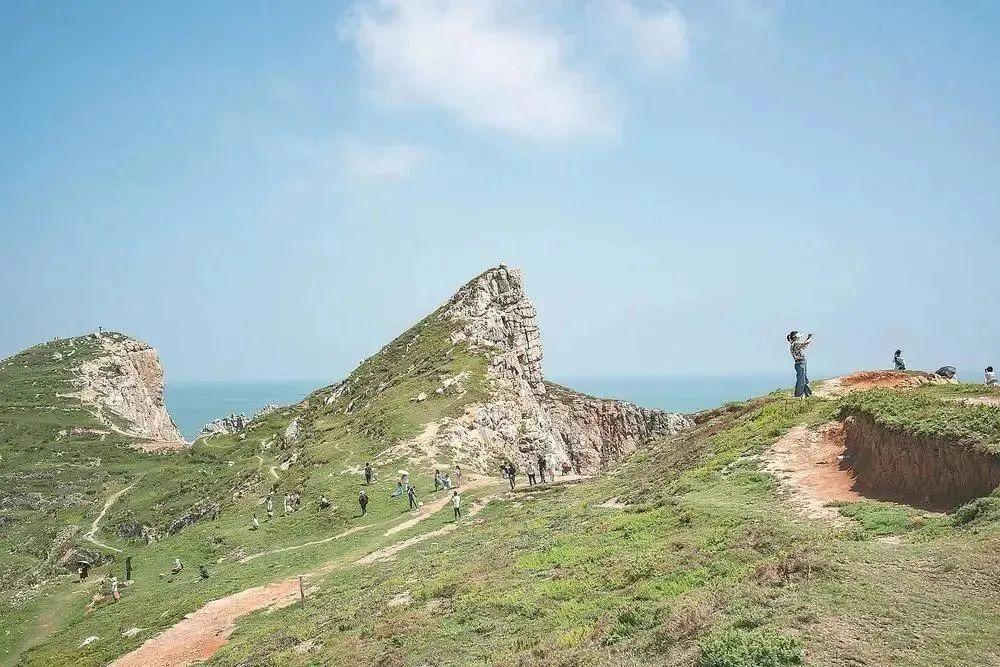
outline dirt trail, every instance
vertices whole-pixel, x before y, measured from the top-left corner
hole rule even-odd
[[[432,538],[439,537],[451,533],[461,525],[459,522],[453,522],[435,530],[412,537],[379,549],[357,560],[355,564],[363,565],[390,560],[400,552],[409,547]],[[468,510],[463,516],[464,521],[474,517],[490,502],[500,496],[502,492],[497,492],[488,495],[472,503]]]
[[[111,663],[110,667],[169,667],[194,664],[208,659],[224,646],[233,632],[240,617],[256,611],[287,607],[299,599],[299,577],[292,577],[284,580],[248,589],[210,602],[134,650]],[[357,559],[351,564],[367,564],[390,559],[404,549],[428,539],[450,533],[462,525],[456,521],[435,530],[383,547]],[[451,498],[450,493],[424,506],[417,516],[399,524],[384,534],[389,535],[412,526],[433,515],[435,510],[445,507]],[[332,561],[302,576],[310,578],[329,573],[341,566],[338,561]],[[467,517],[473,516],[498,494],[492,494],[471,504]],[[488,485],[491,480],[480,478],[463,485],[463,491]],[[360,526],[317,543],[327,542],[368,527]],[[283,550],[302,548],[308,545],[298,545]],[[256,558],[267,554],[259,554],[249,558]]]
[[[299,595],[298,577],[248,589],[232,595],[212,601],[155,637],[145,642],[137,649],[111,663],[110,667],[173,667],[205,661],[227,642],[235,628],[238,618],[261,609],[278,609],[288,606],[296,601]]]
[[[765,456],[765,469],[774,474],[793,492],[789,499],[808,517],[824,519],[846,524],[846,520],[835,507],[827,507],[828,503],[842,501],[850,502],[862,499],[862,495],[853,490],[855,483],[854,475],[842,465],[845,448],[845,437],[842,423],[834,421],[813,429],[803,426],[794,427],[773,445]]]
[[[101,548],[116,552],[121,554],[121,550],[97,541],[94,537],[98,531],[100,522],[113,504],[123,495],[134,487],[138,482],[138,480],[118,491],[108,498],[99,514],[92,523],[90,529],[82,538]]]
[[[284,547],[247,556],[237,562],[241,564],[247,563],[264,556],[291,551],[298,550],[304,548],[323,544],[340,539],[361,531],[371,528],[371,525],[364,525],[354,527],[332,536],[322,539],[301,544]]]
[[[435,512],[447,506],[451,502],[452,494],[446,490],[439,491],[440,495],[420,508],[415,516],[390,528],[383,535],[390,536],[414,526]],[[490,480],[478,476],[466,475],[464,484],[458,490],[463,493],[466,491],[481,487],[488,484]]]

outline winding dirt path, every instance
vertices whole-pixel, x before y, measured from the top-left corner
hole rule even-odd
[[[256,611],[281,609],[295,603],[299,598],[299,576],[261,585],[210,602],[124,656],[111,663],[109,667],[173,667],[206,661],[228,642],[239,618]],[[391,559],[402,550],[431,538],[447,534],[457,529],[462,523],[454,522],[429,532],[383,547],[357,559],[350,564],[363,565]],[[423,506],[416,516],[389,529],[384,535],[388,536],[415,525],[449,504],[451,494],[442,496]],[[301,576],[311,579],[343,567],[336,561],[332,561]],[[473,503],[468,512],[467,517],[473,517],[500,492],[487,496]],[[463,485],[462,491],[489,485],[493,481],[486,478],[478,478]],[[319,544],[337,539],[371,526],[359,526],[342,533],[311,544]],[[250,556],[242,562],[280,551],[303,548],[309,544],[304,544]]]
[[[847,523],[836,507],[829,507],[829,502],[852,502],[862,499],[862,495],[854,490],[855,479],[852,473],[842,462],[846,447],[842,422],[833,421],[813,429],[803,426],[796,426],[772,445],[765,456],[765,470],[774,474],[791,493],[789,499],[806,517],[823,519],[839,523]]]
[[[113,494],[108,498],[99,514],[92,523],[90,530],[82,538],[101,548],[116,552],[121,554],[121,550],[98,541],[94,537],[98,531],[100,522],[113,504],[123,495],[134,487],[138,483],[138,479],[136,481]]]

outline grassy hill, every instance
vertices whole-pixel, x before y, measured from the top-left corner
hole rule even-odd
[[[463,507],[479,513],[454,525],[443,492],[432,491],[433,463],[397,446],[444,417],[456,417],[484,396],[484,356],[452,341],[451,324],[435,313],[387,345],[344,380],[253,423],[242,433],[204,438],[181,452],[141,453],[70,397],[73,365],[95,350],[89,337],[43,344],[0,363],[0,563],[3,591],[0,619],[0,662],[13,665],[103,665],[136,649],[213,600],[304,574],[307,603],[242,616],[231,638],[209,654],[214,665],[353,665],[701,665],[713,667],[784,665],[996,665],[996,629],[1000,616],[1000,497],[981,497],[944,514],[868,498],[837,504],[833,520],[806,517],[794,501],[798,491],[766,471],[763,462],[774,442],[796,427],[814,428],[855,414],[937,446],[969,447],[992,457],[1000,437],[1000,411],[985,388],[953,385],[859,392],[842,398],[798,400],[775,394],[700,414],[695,428],[650,444],[604,476],[509,491],[499,479],[483,478],[465,486]],[[53,561],[54,543],[105,558],[84,583]],[[388,497],[400,467],[410,470],[425,509],[408,513],[405,499]],[[117,604],[102,596],[104,575],[122,577],[124,556],[133,555],[134,581]],[[356,502],[363,462],[378,461],[368,516],[360,518]],[[304,497],[303,509],[284,516],[281,496],[294,490]],[[434,393],[444,378],[464,376],[465,393]],[[277,517],[267,522],[262,499],[274,491]],[[169,572],[174,557],[187,565],[176,577]],[[317,500],[325,495],[334,507],[320,510]],[[199,578],[197,565],[206,566],[210,579]],[[262,528],[248,529],[255,514]]]

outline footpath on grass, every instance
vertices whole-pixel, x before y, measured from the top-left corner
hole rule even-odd
[[[338,561],[332,561],[309,572],[264,585],[253,587],[210,602],[153,638],[149,639],[136,649],[111,663],[112,667],[169,667],[207,660],[229,641],[239,618],[256,611],[282,609],[300,600],[300,578],[310,580],[343,567]],[[460,523],[449,523],[442,527],[375,550],[353,561],[347,566],[369,564],[390,559],[402,550],[431,538],[447,534],[457,529]],[[443,495],[424,505],[415,516],[387,530],[383,536],[394,535],[399,527],[411,528],[449,505],[452,496]],[[360,526],[322,540],[253,555],[242,562],[281,552],[336,540],[368,527]],[[502,488],[500,484],[488,477],[470,477],[462,487],[463,493],[478,488],[493,487]],[[467,513],[468,518],[474,515],[500,494],[495,491],[473,503]]]

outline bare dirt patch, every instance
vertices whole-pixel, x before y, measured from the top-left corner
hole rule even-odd
[[[947,381],[930,373],[895,371],[863,371],[825,380],[817,384],[815,395],[826,398],[838,398],[856,391],[878,388],[905,388]]]
[[[833,421],[814,429],[803,426],[794,427],[771,447],[765,458],[765,469],[774,474],[791,493],[790,499],[807,517],[847,523],[836,508],[828,505],[835,502],[852,502],[863,498],[855,489],[855,476],[844,464],[846,444],[842,422]]]
[[[276,609],[288,606],[296,601],[299,595],[299,583],[297,577],[253,588],[210,602],[160,634],[142,644],[139,648],[111,663],[110,667],[172,667],[200,662],[208,659],[227,642],[235,628],[237,619],[242,616],[261,609]]]

